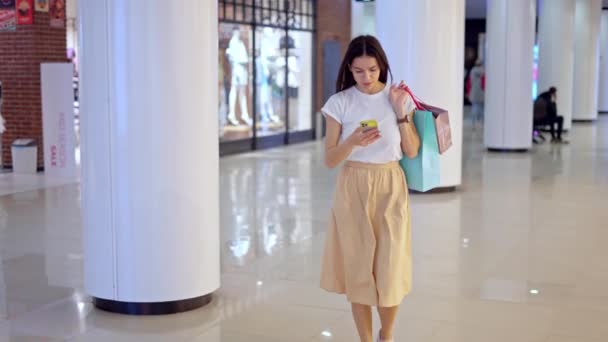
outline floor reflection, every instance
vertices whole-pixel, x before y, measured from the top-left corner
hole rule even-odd
[[[0,341],[203,341],[207,342],[356,341],[356,334],[346,299],[319,290],[319,272],[325,233],[337,170],[326,170],[322,160],[323,144],[315,142],[221,159],[221,250],[222,284],[210,306],[184,314],[159,317],[133,317],[109,314],[94,309],[82,289],[82,237],[77,183],[0,196]],[[608,326],[604,323],[608,306],[607,230],[608,212],[605,208],[605,195],[608,191],[608,115],[593,125],[576,125],[568,135],[571,145],[536,145],[526,154],[489,153],[482,147],[483,130],[473,131],[466,120],[463,153],[463,185],[454,193],[412,196],[414,272],[414,289],[401,308],[395,331],[400,340],[424,342],[504,342],[519,341],[596,342],[608,340]]]
[[[294,245],[313,236],[312,207],[311,170],[314,165],[309,150],[301,154],[269,156],[259,153],[234,163],[229,159],[222,165],[220,182],[221,188],[229,191],[221,191],[221,217],[224,267],[242,267],[262,257],[274,255],[277,249]]]

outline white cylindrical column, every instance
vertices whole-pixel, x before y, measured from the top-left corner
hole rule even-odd
[[[84,268],[86,292],[93,297],[96,305],[103,309],[134,314],[157,314],[187,310],[208,303],[212,292],[219,288],[219,159],[217,119],[218,90],[214,81],[217,77],[218,35],[217,1],[186,0],[174,2],[136,0],[100,0],[80,2],[81,91],[82,145],[82,204],[84,231]]]
[[[608,113],[608,10],[604,9],[602,12],[601,23],[600,46],[600,68],[599,81],[598,104],[598,111],[604,113]]]
[[[536,9],[535,0],[488,0],[487,26],[486,77],[486,98],[484,144],[487,148],[493,150],[526,150],[531,148],[532,140],[533,110],[532,92],[533,70],[533,49],[534,45]]]
[[[574,36],[575,0],[543,0],[539,12],[539,21],[538,38],[539,52],[538,85],[539,94],[546,91],[551,87],[556,87],[558,91],[557,96],[557,103],[558,115],[564,116],[564,129],[570,129],[572,121],[574,65]]]
[[[440,157],[441,171],[441,187],[448,188],[460,186],[462,177],[463,81],[465,4],[464,0],[405,0],[401,1],[376,1],[376,28],[378,37],[386,51],[394,78],[393,82],[405,81],[416,95],[425,102],[448,110],[452,132],[453,146]]]
[[[575,27],[575,52],[574,83],[573,120],[578,121],[592,121],[597,119],[598,113],[599,57],[599,41],[602,0],[576,0]]]
[[[375,2],[363,2],[351,0],[351,33],[352,39],[360,35],[375,35],[376,33],[375,10],[376,6]]]

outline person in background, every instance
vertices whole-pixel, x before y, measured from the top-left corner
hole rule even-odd
[[[474,66],[471,71],[469,77],[470,85],[468,95],[469,100],[472,105],[471,111],[473,127],[474,128],[479,124],[480,128],[483,123],[484,112],[485,88],[485,73],[482,62],[481,60],[477,59]]]
[[[549,125],[552,138],[551,143],[556,143],[566,144],[570,143],[562,138],[564,117],[557,114],[557,106],[556,104],[557,88],[552,86],[549,90],[542,93],[538,96],[536,101],[544,101],[546,111],[544,116],[535,117],[535,126],[544,125]]]

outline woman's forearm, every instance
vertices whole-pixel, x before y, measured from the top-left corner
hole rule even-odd
[[[325,163],[328,168],[334,168],[349,157],[354,147],[349,138],[336,146],[326,150],[325,159]]]
[[[417,131],[413,122],[408,123],[403,123],[399,125],[399,127],[401,138],[401,148],[407,157],[411,159],[415,158],[418,154],[420,146],[420,140]]]

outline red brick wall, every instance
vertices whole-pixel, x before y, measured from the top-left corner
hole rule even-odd
[[[318,111],[322,107],[323,95],[323,45],[326,40],[336,40],[340,43],[343,55],[351,39],[351,0],[319,0],[317,10],[317,33],[316,72],[316,102],[315,107]]]
[[[2,137],[2,157],[4,167],[12,165],[10,153],[10,145],[16,138],[35,138],[38,142],[38,166],[43,167],[42,142],[42,113],[40,79],[40,64],[44,62],[67,62],[66,51],[66,29],[50,27],[48,13],[34,12],[34,25],[18,25],[16,32],[0,32],[0,79],[3,85],[3,101],[2,114],[6,121],[6,130]]]

